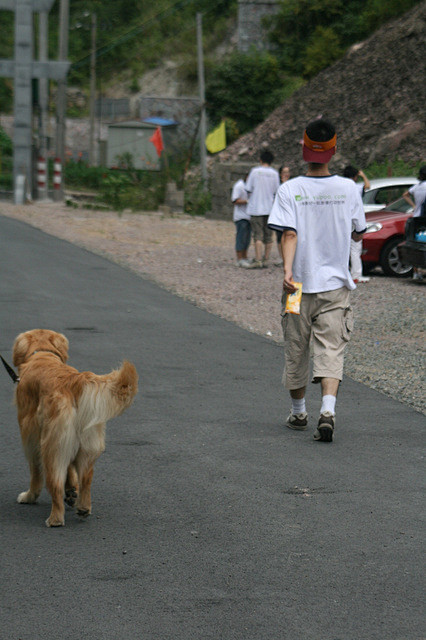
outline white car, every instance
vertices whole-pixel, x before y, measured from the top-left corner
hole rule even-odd
[[[364,192],[363,198],[364,209],[365,213],[382,210],[389,204],[401,197],[403,193],[409,189],[413,185],[419,182],[417,178],[413,177],[392,177],[388,178],[374,179],[370,181],[370,188]]]

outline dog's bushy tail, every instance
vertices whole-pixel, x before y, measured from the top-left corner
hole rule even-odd
[[[138,375],[135,366],[130,362],[125,359],[122,364],[121,368],[113,371],[107,375],[108,383],[107,385],[113,397],[118,402],[118,407],[122,407],[119,414],[131,404],[138,390]]]
[[[79,422],[86,428],[98,423],[103,423],[119,415],[130,406],[138,390],[138,375],[135,366],[128,361],[124,361],[120,369],[114,370],[107,374],[97,375],[92,373],[84,374],[85,386],[78,403],[78,410]]]

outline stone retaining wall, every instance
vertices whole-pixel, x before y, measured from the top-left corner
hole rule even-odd
[[[280,4],[279,0],[239,0],[238,7],[238,50],[244,53],[248,51],[253,44],[257,50],[268,50],[268,42],[266,36],[266,32],[262,25],[262,21],[264,17],[275,15],[279,9]]]
[[[206,214],[206,218],[217,219],[232,220],[233,206],[231,200],[232,189],[235,182],[246,175],[254,165],[251,163],[214,163],[211,168],[210,179],[210,190],[212,194],[212,202],[211,211]]]

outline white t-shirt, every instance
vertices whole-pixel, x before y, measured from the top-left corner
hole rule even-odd
[[[231,199],[233,203],[238,199],[248,200],[248,195],[246,190],[246,186],[245,182],[240,178],[233,186]],[[247,204],[235,204],[233,212],[233,221],[236,222],[240,220],[245,219],[250,220],[250,216],[247,212]]]
[[[421,214],[421,206],[424,201],[426,197],[426,181],[422,181],[412,186],[408,190],[411,195],[412,195],[416,206],[413,213],[413,217],[419,217]]]
[[[353,228],[359,233],[365,231],[366,225],[364,210],[358,189],[353,180],[335,175],[323,177],[312,177],[302,176],[289,180],[279,187],[268,222],[269,227],[278,230],[294,229],[297,233],[297,243],[293,266],[293,280],[302,283],[302,291],[306,293],[315,293],[334,290],[344,286],[351,290],[356,288],[349,271],[349,263],[351,232]]]
[[[277,191],[280,183],[278,171],[270,167],[257,166],[251,170],[246,183],[246,188],[250,196],[247,211],[251,216],[269,215]]]

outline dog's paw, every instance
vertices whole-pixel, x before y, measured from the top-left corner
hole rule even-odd
[[[66,524],[65,523],[64,519],[59,518],[50,516],[45,522],[47,527],[56,527],[63,526]]]
[[[77,514],[81,517],[85,518],[88,517],[91,513],[91,509],[87,509],[81,507],[77,509]]]
[[[75,487],[70,487],[72,488],[67,489],[65,493],[65,497],[64,500],[67,505],[71,507],[74,507],[78,495],[76,490]]]
[[[36,502],[38,498],[38,497],[29,490],[28,491],[20,493],[17,498],[17,502],[19,503],[26,504],[32,504]]]

